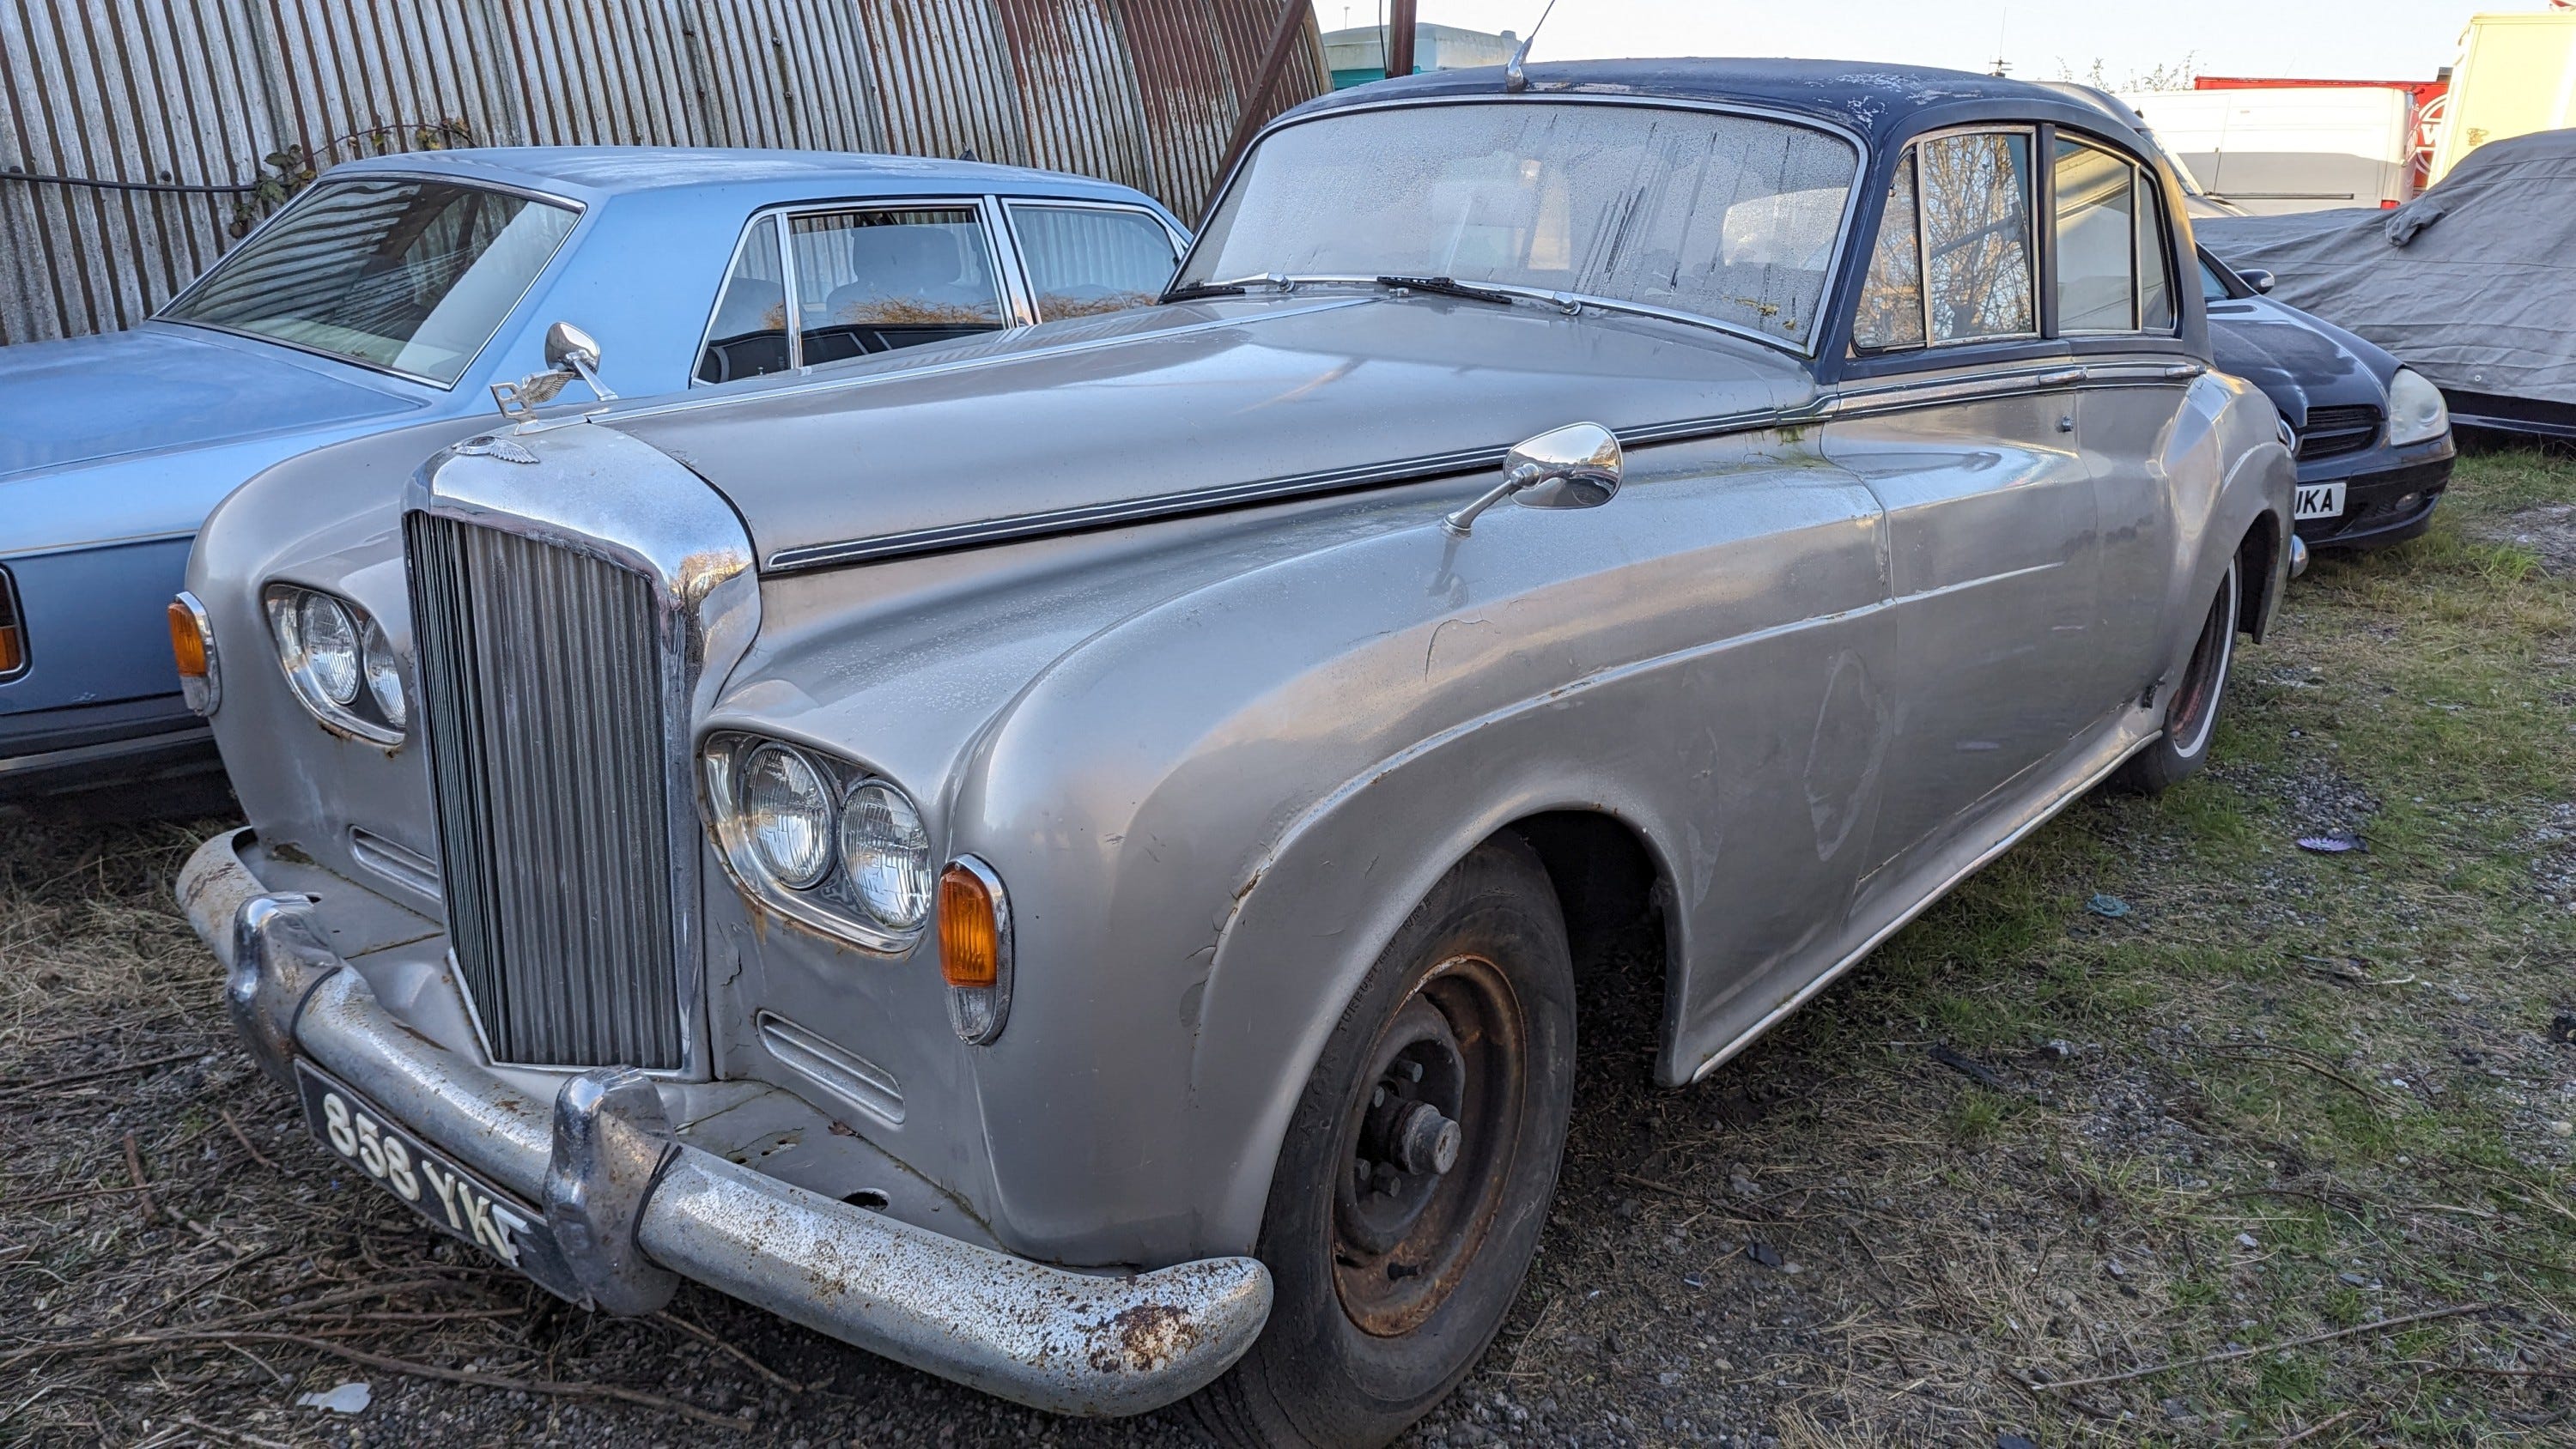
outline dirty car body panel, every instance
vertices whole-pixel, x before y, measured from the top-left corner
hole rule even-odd
[[[1576,819],[1629,843],[1664,947],[1659,1079],[1709,1073],[1945,891],[2153,741],[2211,597],[2240,556],[2252,565],[2238,626],[2260,633],[2287,575],[2291,463],[2269,402],[2211,367],[2198,294],[2133,280],[2122,327],[2060,327],[2047,148],[2063,140],[2107,155],[2155,275],[2187,277],[2188,222],[2140,143],[2089,107],[2010,81],[1797,62],[1611,62],[1418,77],[1319,101],[1273,122],[1227,195],[1344,124],[1398,137],[1502,117],[1579,136],[1603,112],[1793,129],[1814,173],[1694,242],[1765,285],[1698,317],[1623,280],[1463,296],[1448,278],[1211,273],[1246,224],[1224,204],[1165,306],[1053,323],[883,362],[542,422],[437,451],[415,472],[389,444],[281,465],[220,508],[191,561],[224,681],[214,724],[253,826],[199,856],[190,914],[232,965],[245,1030],[284,1068],[309,1058],[527,1202],[564,1244],[631,1218],[640,1255],[579,1291],[630,1312],[660,1271],[701,1279],[862,1345],[1050,1409],[1123,1412],[1188,1394],[1246,1350],[1269,1303],[1254,1249],[1291,1111],[1346,1003],[1417,901],[1481,840]],[[1005,922],[1006,975],[952,987],[946,926],[864,918],[852,860],[752,855],[743,801],[761,786],[899,795],[931,861],[971,865]],[[281,681],[260,598],[277,585],[332,592],[384,629],[418,709],[393,745],[327,730]],[[1034,1341],[893,1292],[860,1263],[894,1237],[941,1281],[974,1282],[997,1252],[1085,1283]],[[1587,421],[1623,446],[1616,497],[1451,522],[1523,439]],[[630,1193],[587,1142],[634,1141],[777,1213],[706,1248],[702,1198]],[[1966,175],[2022,236],[1973,278],[1896,196]],[[403,1118],[424,1076],[555,1108],[555,1138],[495,1144],[481,1120]],[[1879,254],[1928,240],[1940,297],[1890,283]],[[332,1017],[282,1007],[300,970],[320,974]],[[354,479],[327,509],[288,504],[323,473]],[[370,1054],[393,1022],[423,1042],[390,1066]],[[509,955],[520,926],[554,932],[556,955]],[[594,992],[590,1015],[546,1003],[568,985]],[[1059,1373],[1065,1343],[1097,1362],[1091,1379]],[[633,667],[590,668],[613,637]]]

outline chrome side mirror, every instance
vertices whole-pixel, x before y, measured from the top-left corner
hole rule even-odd
[[[2238,274],[2252,290],[2259,294],[2269,294],[2274,290],[2277,280],[2275,273],[2267,269],[2253,268],[2242,270]]]
[[[1503,483],[1441,521],[1443,529],[1454,536],[1468,536],[1477,517],[1507,496],[1536,509],[1572,509],[1597,507],[1610,501],[1619,490],[1623,469],[1623,450],[1615,435],[1601,425],[1586,422],[1569,425],[1532,437],[1512,449],[1505,459]]]
[[[547,330],[542,351],[549,370],[529,375],[514,383],[493,383],[490,390],[503,416],[519,421],[530,417],[535,409],[553,401],[572,380],[582,381],[602,403],[618,397],[602,383],[597,373],[602,349],[588,333],[568,322],[556,321]]]

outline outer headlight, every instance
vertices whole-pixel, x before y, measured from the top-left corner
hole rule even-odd
[[[2388,444],[2401,446],[2428,441],[2449,432],[2450,424],[2446,404],[2438,388],[2411,369],[2402,367],[2392,376],[2388,389],[2389,405]]]
[[[781,883],[795,890],[819,884],[832,865],[833,807],[820,776],[804,756],[782,744],[770,743],[755,749],[743,765],[739,807],[755,855],[762,867]]]
[[[316,687],[332,702],[345,707],[356,700],[361,674],[356,627],[346,608],[326,594],[309,593],[304,596],[298,610],[305,665]]]
[[[933,893],[933,863],[927,833],[912,802],[883,780],[866,780],[850,790],[840,813],[839,852],[859,905],[887,929],[898,932],[917,931],[927,919]]]
[[[264,601],[280,664],[297,699],[325,726],[337,732],[380,745],[395,745],[404,739],[408,711],[398,663],[379,626],[355,603],[320,591],[274,583],[265,590]]]

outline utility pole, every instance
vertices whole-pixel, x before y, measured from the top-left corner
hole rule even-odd
[[[1390,79],[1410,75],[1415,70],[1417,0],[1391,0],[1389,30],[1386,43],[1385,73]]]

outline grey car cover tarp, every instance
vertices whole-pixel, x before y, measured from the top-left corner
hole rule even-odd
[[[2497,140],[2474,151],[2437,186],[2395,210],[2346,209],[2279,216],[2195,220],[2197,239],[2234,268],[2268,268],[2278,277],[2273,296],[2377,342],[2444,389],[2576,405],[2576,129]]]

